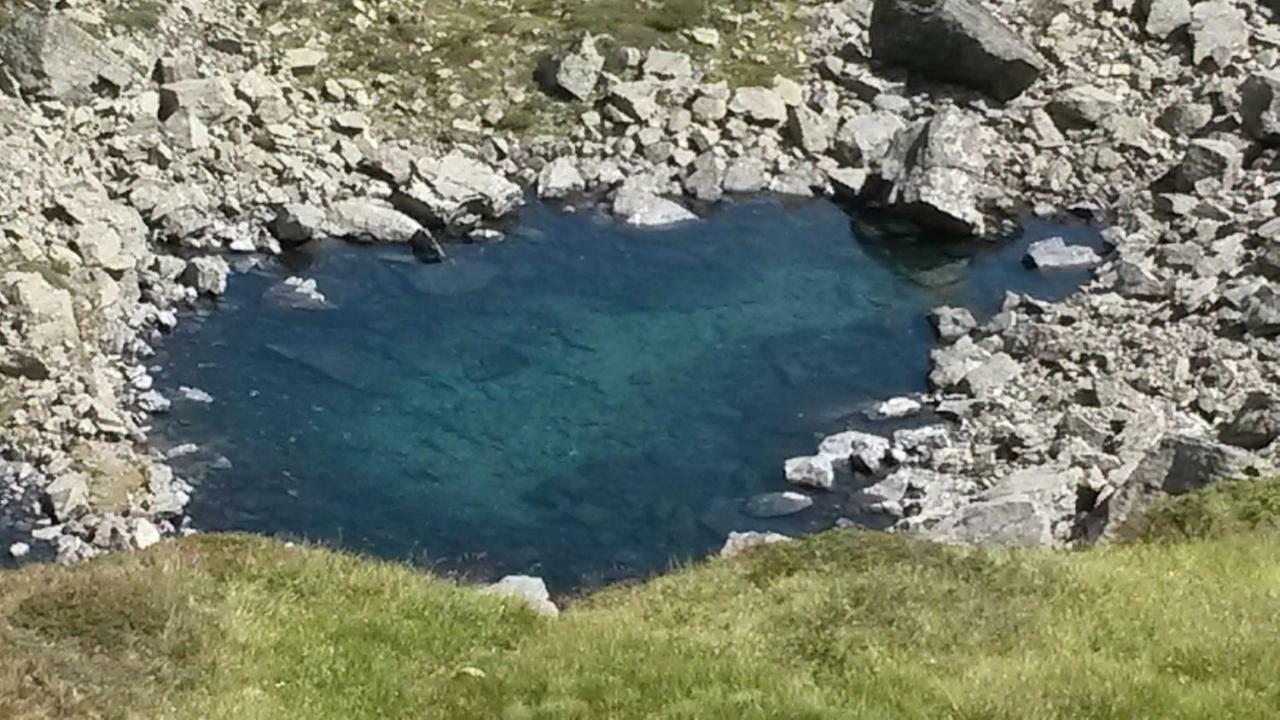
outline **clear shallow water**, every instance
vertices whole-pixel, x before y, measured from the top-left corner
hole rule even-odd
[[[925,317],[929,308],[946,302],[992,312],[1007,289],[1058,298],[1080,284],[1085,272],[1037,274],[1019,264],[1026,243],[1051,232],[1093,242],[1088,228],[1032,228],[1024,239],[1004,244],[944,245],[853,230],[848,215],[824,200],[789,207],[765,200],[725,207],[706,221],[662,232],[632,230],[591,215],[565,215],[538,203],[528,208],[505,243],[454,247],[448,264],[417,264],[408,249],[324,243],[235,277],[218,309],[189,318],[163,347],[161,385],[176,397],[172,414],[157,425],[162,444],[198,443],[202,450],[176,461],[200,486],[190,511],[201,529],[241,529],[310,539],[486,578],[513,571],[540,574],[562,590],[656,571],[716,548],[730,530],[769,529],[790,532],[824,529],[842,512],[839,494],[792,518],[763,521],[741,515],[741,501],[756,493],[787,489],[780,470],[783,458],[812,451],[818,436],[858,424],[869,401],[923,389],[932,335]],[[281,304],[282,281],[291,275],[315,279],[333,308],[304,311]],[[178,386],[199,387],[216,399],[208,405],[176,398]]]

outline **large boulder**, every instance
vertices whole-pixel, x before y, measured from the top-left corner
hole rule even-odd
[[[678,203],[660,196],[639,184],[625,184],[615,194],[612,211],[628,225],[645,228],[660,228],[698,219],[696,215]]]
[[[885,170],[893,184],[888,203],[928,229],[954,235],[981,235],[985,229],[984,216],[978,205],[978,198],[986,173],[987,132],[974,115],[955,108],[946,108],[918,129],[908,129],[899,135],[893,167]]]
[[[1147,512],[1163,497],[1182,495],[1221,480],[1254,477],[1270,470],[1265,463],[1250,452],[1207,439],[1184,435],[1165,435],[1156,447],[1149,451],[1123,484],[1098,509],[1089,523],[1089,535],[1113,538],[1125,524]]]
[[[1042,57],[1019,36],[975,0],[876,0],[871,18],[870,41],[874,58],[879,61],[902,66],[930,78],[973,88],[1005,101],[1015,98],[1036,81],[1047,65]]]
[[[214,77],[187,80],[161,86],[159,93],[159,119],[164,121],[181,111],[206,123],[221,121],[239,114],[244,109],[236,95],[235,88],[227,78]]]
[[[1190,33],[1192,40],[1192,57],[1194,64],[1199,65],[1210,59],[1217,68],[1227,68],[1236,56],[1248,52],[1250,33],[1245,13],[1228,0],[1212,0],[1194,4],[1191,13]]]
[[[577,49],[567,54],[558,62],[554,76],[554,85],[561,91],[580,101],[588,101],[593,97],[606,60],[597,50],[595,39],[588,33],[582,39]]]
[[[539,197],[546,199],[561,199],[584,190],[586,185],[575,159],[569,156],[564,156],[556,159],[546,165],[538,175],[537,190]]]
[[[484,163],[454,151],[442,158],[432,158],[418,161],[414,167],[415,179],[397,191],[391,200],[397,209],[428,227],[450,228],[462,223],[469,215],[491,220],[506,217],[524,204],[522,189]]]
[[[58,189],[46,214],[73,226],[76,231],[74,247],[88,265],[114,271],[124,271],[135,267],[139,261],[147,256],[147,228],[143,219],[134,208],[110,199],[105,190],[94,184],[83,182]]]
[[[742,87],[735,92],[728,106],[729,112],[741,116],[751,122],[763,125],[778,125],[788,120],[788,108],[782,97],[772,89],[761,87]]]
[[[70,102],[80,102],[91,98],[102,82],[118,90],[138,78],[138,74],[117,55],[67,17],[60,14],[43,14],[23,11],[10,19],[0,30],[0,73],[8,73],[20,94],[41,98],[53,98]]]
[[[0,297],[9,315],[15,319],[24,342],[39,350],[59,348],[65,345],[78,343],[80,338],[71,296],[67,290],[56,288],[38,273],[13,271],[0,277]]]
[[[1080,470],[1049,467],[1024,469],[1014,473],[977,497],[975,502],[966,504],[943,518],[928,534],[933,538],[943,542],[1008,546],[1039,546],[1052,544],[1055,540],[1054,529],[1055,521],[1071,512],[1076,488],[1081,476]]]
[[[1280,145],[1280,71],[1273,70],[1254,75],[1243,84],[1241,95],[1241,113],[1244,129],[1252,137],[1267,144]]]
[[[1229,422],[1222,426],[1219,432],[1219,439],[1226,444],[1251,450],[1260,450],[1268,446],[1280,437],[1280,401],[1266,393],[1256,392],[1250,394],[1241,408]]]
[[[370,198],[353,198],[334,203],[329,210],[323,226],[324,234],[336,238],[358,243],[412,243],[416,237],[425,232],[419,223],[381,200]]]

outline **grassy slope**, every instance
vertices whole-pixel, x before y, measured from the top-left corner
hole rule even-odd
[[[231,717],[242,718],[465,717],[1198,718],[1259,718],[1280,716],[1280,643],[1275,642],[1280,615],[1280,534],[1275,533],[1280,483],[1223,489],[1167,508],[1142,532],[1150,541],[1081,553],[995,552],[946,548],[900,537],[852,532],[831,533],[730,561],[713,561],[633,587],[619,587],[580,601],[557,621],[543,621],[516,605],[400,567],[243,536],[199,537],[70,569],[34,568],[0,577],[0,717]]]

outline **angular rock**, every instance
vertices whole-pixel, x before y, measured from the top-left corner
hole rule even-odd
[[[1007,353],[997,353],[965,375],[959,385],[961,391],[975,398],[982,399],[989,398],[1022,373],[1022,366]]]
[[[1235,146],[1226,141],[1207,139],[1192,140],[1183,159],[1175,171],[1174,178],[1176,188],[1181,192],[1192,192],[1201,181],[1212,179],[1218,182],[1221,189],[1228,190],[1234,187],[1241,173],[1242,161],[1242,154]]]
[[[428,227],[451,229],[467,216],[474,215],[492,220],[503,218],[518,209],[524,202],[522,189],[484,163],[470,158],[458,151],[444,157],[421,160],[415,164],[416,179],[407,186],[399,189],[392,197],[392,204],[400,211]]]
[[[942,542],[1020,547],[1046,546],[1054,543],[1053,523],[1062,514],[1071,512],[1070,502],[1074,499],[1074,490],[1080,476],[1079,471],[1044,466],[1016,472],[979,495],[975,502],[965,504],[956,511],[946,516],[928,533],[931,538]]]
[[[13,271],[4,274],[0,279],[0,295],[6,303],[8,312],[19,320],[23,340],[38,351],[79,343],[80,337],[71,295],[67,290],[54,287],[38,273]]]
[[[1030,267],[1040,269],[1071,269],[1085,267],[1092,267],[1100,263],[1101,259],[1093,249],[1083,245],[1067,245],[1062,237],[1052,237],[1032,243],[1024,258],[1024,263]]]
[[[1096,512],[1091,525],[1091,535],[1097,536],[1100,529],[1102,538],[1113,537],[1126,524],[1139,518],[1164,497],[1182,495],[1221,480],[1254,477],[1271,470],[1260,459],[1244,450],[1194,436],[1171,434],[1163,437],[1159,444],[1148,453],[1123,484]]]
[[[225,259],[215,256],[196,257],[189,262],[182,276],[183,283],[193,288],[200,294],[217,297],[225,293],[230,268]]]
[[[761,87],[742,87],[735,92],[728,106],[729,112],[743,117],[751,122],[763,125],[778,125],[787,121],[788,117],[787,105],[773,89]]]
[[[555,73],[555,85],[561,90],[580,101],[587,102],[593,97],[605,63],[604,57],[598,52],[595,39],[589,34],[585,34],[577,49],[561,59]]]
[[[627,82],[614,82],[609,85],[607,99],[610,105],[621,113],[621,119],[642,124],[646,123],[658,113],[657,94],[660,86],[651,80]]]
[[[930,119],[915,139],[905,147],[898,164],[900,174],[895,180],[888,203],[926,228],[949,234],[964,235],[981,235],[985,229],[983,213],[978,206],[978,194],[983,184],[986,171],[987,132],[972,115],[955,108],[946,108]]]
[[[740,555],[752,548],[782,542],[791,541],[790,537],[776,533],[744,532],[731,532],[726,540],[719,553],[720,557],[728,558]]]
[[[486,591],[495,594],[514,598],[521,601],[538,614],[550,617],[557,617],[560,609],[552,602],[544,581],[540,578],[527,576],[512,575],[504,577],[498,582],[487,587]]]
[[[1139,10],[1144,30],[1153,37],[1159,39],[1166,39],[1175,32],[1189,25],[1191,21],[1191,0],[1139,0]]]
[[[648,51],[643,67],[643,71],[646,76],[654,77],[664,81],[687,82],[691,80],[693,72],[691,58],[685,53],[669,51],[658,48],[652,48]]]
[[[1174,136],[1183,137],[1193,136],[1198,133],[1213,120],[1213,106],[1207,103],[1191,102],[1174,102],[1156,120],[1156,126]]]
[[[301,76],[311,74],[323,63],[327,60],[328,53],[323,50],[302,47],[304,48],[293,48],[285,51],[282,61],[282,66],[296,76]]]
[[[1003,101],[1015,98],[1032,85],[1047,66],[1043,58],[1018,35],[974,0],[876,0],[872,14],[869,34],[873,57],[880,62],[902,66],[930,78],[977,89]]]
[[[1193,63],[1198,66],[1206,60],[1211,60],[1219,68],[1227,68],[1235,57],[1248,49],[1250,33],[1244,13],[1228,0],[1211,0],[1194,4],[1192,8],[1190,30],[1193,50],[1192,55]]]
[[[813,499],[806,495],[794,492],[778,492],[762,494],[754,496],[744,503],[743,512],[752,518],[767,519],[794,515],[807,509],[813,505]]]
[[[725,192],[739,194],[757,193],[768,187],[770,180],[768,168],[764,161],[753,157],[741,157],[730,163],[725,173],[723,186]]]
[[[89,491],[87,479],[83,475],[73,472],[68,472],[57,478],[45,488],[44,497],[46,508],[54,519],[59,522],[65,522],[89,507]]]
[[[1270,145],[1280,145],[1280,71],[1274,70],[1253,75],[1243,84],[1241,92],[1241,115],[1244,128],[1247,134],[1253,138]]]
[[[933,349],[930,354],[932,368],[928,379],[932,388],[944,391],[953,390],[972,371],[978,368],[990,357],[990,353],[974,343],[971,337],[965,335],[952,345]]]
[[[651,228],[660,228],[697,219],[697,216],[676,202],[661,197],[644,188],[625,184],[615,194],[613,205],[613,212],[628,224],[636,227]]]
[[[1280,402],[1274,397],[1264,392],[1253,392],[1247,397],[1245,403],[1232,419],[1219,430],[1219,440],[1224,443],[1249,450],[1262,450],[1280,438]]]
[[[274,218],[266,224],[268,231],[280,242],[289,245],[298,245],[309,241],[323,233],[327,215],[323,209],[302,203],[291,203],[276,208]]]
[[[790,108],[788,128],[791,140],[804,151],[812,155],[821,155],[830,147],[835,130],[835,120],[830,116],[820,114],[805,106],[801,105]]]
[[[95,87],[104,82],[119,90],[140,77],[127,63],[65,15],[58,13],[45,14],[27,11],[10,16],[0,31],[0,67],[11,76],[19,93],[37,98],[51,98],[71,102],[85,102],[94,95]]]
[[[792,458],[785,461],[784,469],[785,477],[789,483],[798,486],[829,490],[834,486],[835,477],[833,463],[831,456],[819,455]]]
[[[188,80],[161,86],[160,93],[159,119],[163,122],[179,111],[184,110],[192,116],[206,123],[216,123],[233,116],[240,111],[241,107],[232,84],[226,78],[209,78]]]
[[[353,198],[333,203],[327,215],[324,227],[325,234],[335,238],[362,243],[409,243],[426,231],[419,223],[383,201],[370,198]]]
[[[973,315],[968,309],[942,306],[933,309],[930,313],[930,320],[940,341],[947,344],[952,343],[967,335],[977,327],[977,321]]]
[[[824,438],[818,449],[818,457],[829,458],[832,468],[847,468],[855,472],[870,474],[877,474],[884,466],[891,444],[888,439],[872,434],[855,431],[847,431]]]
[[[838,132],[834,141],[836,158],[849,166],[877,167],[893,146],[894,140],[906,127],[906,123],[896,115],[888,112],[877,111],[855,117],[843,123]]]
[[[1122,101],[1112,93],[1092,85],[1078,85],[1059,92],[1045,109],[1053,119],[1057,127],[1065,131],[1095,127],[1103,120],[1117,113]]]
[[[566,156],[557,158],[545,166],[539,174],[537,182],[537,190],[539,197],[546,199],[561,199],[584,190],[586,185],[585,181],[578,169],[575,159],[571,157]]]

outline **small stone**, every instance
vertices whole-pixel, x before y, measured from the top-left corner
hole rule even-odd
[[[549,593],[544,582],[541,578],[521,575],[511,575],[503,578],[498,582],[487,587],[486,591],[495,594],[515,598],[521,601],[538,614],[550,617],[556,617],[559,613],[559,609],[550,599]]]
[[[28,555],[30,551],[30,547],[27,543],[19,542],[15,542],[9,546],[8,551],[11,557],[15,559],[20,559]]]

